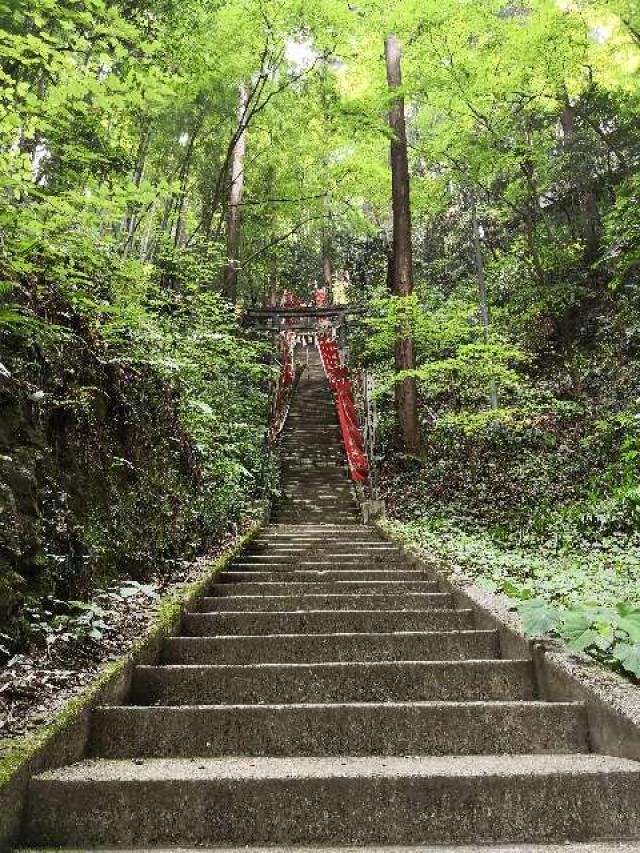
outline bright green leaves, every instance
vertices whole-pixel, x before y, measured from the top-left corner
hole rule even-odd
[[[471,411],[486,407],[488,386],[493,385],[500,395],[509,395],[512,399],[524,381],[522,370],[529,358],[519,349],[499,340],[481,341],[476,306],[467,302],[451,302],[445,306],[439,306],[434,300],[425,305],[420,305],[418,296],[414,294],[408,297],[396,297],[376,300],[371,306],[371,315],[364,321],[369,333],[363,341],[364,349],[362,358],[371,364],[383,358],[390,364],[397,328],[412,336],[415,343],[417,358],[417,369],[411,372],[419,381],[421,394],[427,399],[435,402],[446,397],[447,407],[458,413],[463,406]],[[389,389],[396,379],[409,374],[405,371],[402,375],[387,374],[379,384],[379,393]]]
[[[533,599],[519,603],[518,610],[522,622],[525,633],[531,636],[537,636],[548,633],[555,629],[558,623],[558,614],[544,601],[537,599]]]
[[[627,644],[618,644],[614,650],[613,655],[616,660],[621,664],[624,670],[631,673],[640,679],[640,642],[636,642],[631,645]]]
[[[528,636],[539,636],[545,634],[554,634],[562,638],[567,644],[569,649],[576,652],[585,652],[606,663],[620,665],[624,671],[640,678],[640,609],[625,603],[618,604],[615,608],[587,605],[571,608],[561,608],[550,604],[543,599],[536,598],[518,603],[517,608],[524,630]]]

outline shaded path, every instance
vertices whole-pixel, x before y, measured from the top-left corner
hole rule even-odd
[[[294,845],[374,845],[581,840],[640,836],[639,764],[621,759],[589,754],[586,716],[582,704],[538,702],[531,661],[502,658],[497,632],[477,627],[474,611],[462,609],[427,573],[411,567],[399,549],[359,522],[342,459],[340,439],[328,387],[315,360],[299,386],[282,441],[285,497],[273,520],[209,590],[196,611],[185,615],[180,635],[165,642],[160,664],[135,669],[129,706],[99,708],[92,724],[91,751],[97,758],[41,775],[32,784],[26,833],[31,843],[88,848],[104,846],[138,848],[269,845],[280,851]],[[616,850],[608,840],[589,850]],[[581,845],[562,846],[561,850],[582,851]]]

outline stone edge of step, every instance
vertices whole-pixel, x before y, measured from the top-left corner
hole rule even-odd
[[[452,594],[456,607],[474,612],[475,626],[498,631],[503,655],[530,658],[535,669],[540,696],[551,701],[564,700],[570,697],[584,703],[588,714],[591,746],[594,753],[640,761],[640,691],[636,685],[619,674],[605,668],[586,655],[570,651],[561,640],[547,636],[525,638],[520,620],[514,611],[509,609],[504,599],[481,588],[434,556],[427,560],[414,550],[399,536],[394,536],[384,523],[377,521],[373,528],[388,542],[400,547],[410,569],[422,572],[439,583],[440,589]]]

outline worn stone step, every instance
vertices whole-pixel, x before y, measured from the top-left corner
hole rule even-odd
[[[295,548],[312,549],[318,551],[333,551],[333,547],[334,541],[330,535],[320,535],[315,538],[290,536],[286,538],[282,537],[272,544],[274,548]],[[362,546],[376,546],[374,541],[361,540],[357,531],[359,527],[355,526],[352,536],[354,541],[351,544],[351,548],[358,549]],[[272,543],[265,543],[259,542],[253,547],[263,550],[270,547]],[[337,549],[337,554],[347,549],[346,545]],[[403,553],[399,551],[399,559],[403,558]],[[243,553],[240,558],[245,555]]]
[[[92,717],[91,754],[107,758],[242,755],[264,756],[343,755],[453,755],[519,753],[587,752],[586,715],[582,704],[523,702],[329,704],[312,705],[117,707],[98,708]]]
[[[302,513],[297,515],[293,513],[276,512],[276,518],[287,524],[295,523],[304,517],[308,518],[311,513]],[[354,515],[338,516],[332,514],[330,517],[335,521],[339,521],[343,524],[347,524],[351,523],[354,527],[360,522],[360,516],[354,512]],[[325,519],[330,516],[326,513],[322,513],[317,516]]]
[[[380,633],[404,631],[447,631],[474,628],[473,613],[470,609],[461,610],[409,611],[308,611],[288,612],[188,613],[183,617],[181,633],[187,636],[238,635],[321,633],[327,634],[348,632],[363,633]]]
[[[185,759],[147,759],[142,762],[90,760],[41,774],[32,781],[25,825],[25,842],[39,845],[130,846],[132,837],[138,846],[225,844],[395,844],[599,840],[640,837],[640,764],[606,755],[556,755],[405,757],[316,757],[312,758],[244,757]]]
[[[293,533],[297,536],[302,536],[322,534],[323,535],[329,534],[337,536],[351,531],[346,529],[344,525],[340,524],[321,524],[308,522],[305,524],[281,524],[274,522],[266,529],[269,536],[279,535],[284,535]],[[358,534],[372,534],[371,529],[359,523],[358,528]]]
[[[308,537],[280,537],[271,541],[258,540],[242,554],[252,551],[266,552],[266,550],[272,548],[276,551],[283,549],[297,549],[319,551],[329,551],[333,553],[339,553],[356,549],[376,550],[379,543],[372,539],[362,539],[358,534],[354,533],[349,542],[338,543],[326,536]],[[403,551],[397,550],[399,557],[403,558]]]
[[[459,661],[361,662],[328,663],[225,665],[190,665],[139,666],[134,670],[131,704],[249,704],[341,702],[515,700],[533,699],[533,675],[530,661],[513,660]]]
[[[337,563],[349,567],[355,565],[361,565],[372,566],[380,564],[402,567],[407,567],[407,562],[398,554],[393,552],[365,551],[361,553],[354,553],[344,552],[334,553],[328,547],[324,549],[306,550],[296,554],[290,553],[281,553],[273,554],[268,551],[261,553],[257,552],[242,554],[233,561],[233,565],[244,565],[279,566],[284,567],[310,563],[331,566]]]
[[[332,555],[324,554],[295,557],[289,555],[274,557],[267,554],[241,555],[231,564],[234,568],[267,568],[271,569],[296,567],[324,569],[347,568],[386,566],[406,567],[406,561],[389,556],[385,557],[376,554],[356,555],[338,554]]]
[[[285,596],[343,594],[385,594],[402,595],[410,593],[438,593],[438,583],[424,580],[416,581],[395,581],[391,583],[372,580],[364,581],[333,580],[322,582],[247,582],[239,584],[224,582],[211,585],[208,592],[212,596],[222,596],[226,597],[239,595],[260,596]]]
[[[334,537],[327,539],[326,535],[301,532],[297,534],[274,534],[267,536],[263,535],[256,538],[248,545],[248,549],[257,548],[271,548],[278,549],[304,547],[311,545],[329,545],[338,550],[362,547],[403,553],[401,548],[394,544],[387,542],[372,534],[368,535],[360,530],[356,534],[349,538]]]
[[[450,609],[453,603],[451,595],[446,593],[398,593],[394,591],[381,594],[360,593],[356,594],[347,594],[338,592],[321,594],[273,595],[248,595],[240,594],[225,596],[206,596],[199,599],[196,609],[201,612],[273,611],[286,612],[302,610],[347,610],[351,611],[360,609],[368,611],[377,610],[419,610]]]
[[[283,494],[291,496],[294,492],[301,497],[312,499],[339,500],[354,499],[354,492],[348,480],[341,473],[329,489],[326,484],[321,488],[315,483],[303,482],[299,482],[288,477],[283,478]]]
[[[308,512],[276,511],[276,517],[280,520],[289,524],[295,524],[297,520],[304,518],[315,517],[325,519],[331,519],[345,525],[351,524],[355,527],[361,520],[359,514],[354,510],[353,514],[345,514],[339,515],[332,513],[328,513],[324,512],[315,514]]]
[[[338,847],[278,846],[277,853],[640,853],[640,842],[630,841],[626,842],[606,841],[606,846],[599,842],[593,843],[576,843],[566,842],[559,844],[510,844],[506,845],[498,844],[464,845],[410,846],[376,846],[356,847],[351,845]],[[259,847],[242,845],[242,847],[199,847],[195,849],[181,848],[180,853],[246,853],[274,853],[274,847]],[[154,847],[153,851],[137,849],[135,853],[175,853],[175,848],[165,849]],[[69,853],[116,853],[103,849],[91,851],[69,851]],[[120,847],[118,853],[124,853]],[[134,853],[129,849],[126,853]]]
[[[345,543],[325,542],[316,542],[304,543],[300,542],[276,543],[254,543],[243,552],[243,557],[254,554],[262,556],[267,554],[275,556],[296,557],[301,554],[316,553],[326,553],[332,555],[342,554],[356,556],[364,554],[379,554],[383,556],[403,556],[399,548],[376,542],[358,541],[350,541]]]
[[[395,583],[415,581],[421,583],[427,581],[427,576],[424,572],[398,569],[332,569],[328,570],[298,569],[291,567],[269,570],[262,566],[255,570],[236,567],[223,573],[220,578],[223,583],[267,582],[271,581],[286,582],[324,582],[331,583],[350,582],[390,582]]]
[[[178,637],[165,640],[162,662],[172,664],[240,664],[290,662],[340,662],[345,661],[432,660],[490,659],[499,657],[499,641],[497,632],[489,630],[468,630],[470,631],[408,632],[373,634],[353,633],[207,637]]]

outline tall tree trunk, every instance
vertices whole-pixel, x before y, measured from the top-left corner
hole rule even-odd
[[[229,174],[230,184],[227,214],[227,263],[224,273],[224,292],[232,302],[236,302],[238,277],[241,218],[241,206],[244,184],[244,161],[246,150],[246,127],[243,127],[236,140],[230,162]],[[247,87],[243,84],[239,89],[239,95],[238,118],[241,125],[244,121],[249,95]]]
[[[176,204],[174,244],[176,248],[181,244],[183,236],[184,213],[187,202],[188,184],[196,140],[202,121],[200,116],[196,121],[189,135],[184,158],[180,172],[180,187]]]
[[[412,293],[413,284],[410,196],[409,171],[403,96],[396,96],[392,102],[389,117],[389,123],[393,133],[391,145],[392,198],[393,210],[393,265],[391,279],[393,296],[404,297]],[[406,451],[418,454],[421,444],[418,417],[416,379],[411,377],[397,382],[395,386],[396,412],[403,444]],[[414,342],[408,329],[400,327],[396,332],[395,355],[396,372],[415,369],[415,357]],[[385,44],[385,54],[388,86],[392,91],[402,86],[400,47],[395,35],[388,35]]]
[[[146,164],[146,159],[149,148],[151,136],[150,128],[148,126],[144,129],[140,139],[136,159],[136,163],[133,175],[133,182],[135,187],[139,188],[143,180]],[[125,240],[123,250],[123,255],[126,259],[130,250],[135,232],[138,225],[138,217],[137,212],[134,206],[129,206],[124,218],[123,227],[125,234]]]
[[[488,298],[485,272],[482,252],[480,228],[478,220],[475,196],[471,196],[471,204],[472,232],[474,251],[474,257],[478,282],[478,293],[480,314],[483,336],[483,341],[485,345],[489,343],[489,321]],[[489,401],[492,409],[497,409],[498,405],[495,383],[492,382],[489,389]]]
[[[325,217],[323,221],[321,237],[322,270],[323,276],[323,282],[330,300],[332,295],[333,277],[333,262],[332,258],[333,250],[331,234],[332,219],[327,197],[325,196],[323,200],[323,205],[325,209]]]
[[[578,171],[576,178],[578,189],[578,227],[584,248],[584,258],[587,263],[592,263],[599,256],[602,226],[595,196],[589,176],[583,178]],[[570,152],[575,148],[576,136],[576,122],[575,107],[571,104],[568,95],[564,93],[560,121],[563,132],[565,148]]]

